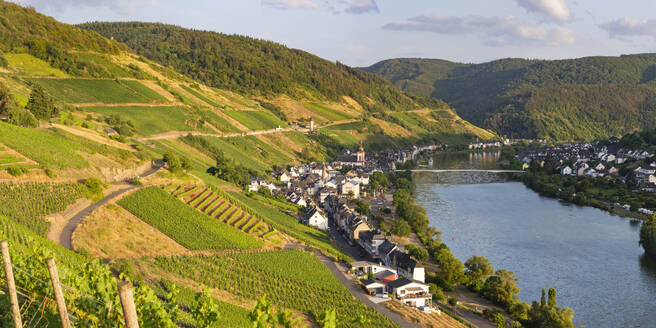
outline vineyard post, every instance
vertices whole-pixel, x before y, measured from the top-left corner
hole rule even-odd
[[[53,287],[56,302],[63,328],[69,328],[71,327],[69,318],[67,312],[67,310],[63,293],[60,283],[56,266],[54,258],[51,257],[46,259],[47,266],[50,276]]]
[[[4,264],[5,273],[8,287],[11,306],[12,315],[15,328],[23,327],[22,322],[20,315],[20,310],[17,297],[16,287],[14,279],[13,270],[9,253],[9,249],[7,240],[0,242],[0,247]]]
[[[123,281],[118,284],[118,289],[120,300],[122,305],[125,318],[126,326],[128,328],[139,328],[138,319],[134,302],[132,287],[131,283]]]

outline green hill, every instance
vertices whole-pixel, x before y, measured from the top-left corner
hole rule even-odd
[[[364,69],[387,78],[400,89],[423,96],[431,96],[445,100],[464,118],[480,126],[491,129],[500,134],[516,137],[542,137],[556,140],[589,139],[618,135],[652,126],[656,123],[656,99],[653,95],[656,90],[656,54],[639,54],[616,57],[589,57],[576,59],[547,61],[543,60],[503,59],[481,64],[463,64],[434,59],[394,59],[381,62]]]

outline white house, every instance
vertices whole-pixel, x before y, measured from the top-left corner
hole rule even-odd
[[[396,273],[396,270],[387,267],[380,264],[375,263],[367,261],[357,261],[351,263],[351,267],[354,272],[360,272],[363,274],[368,274],[370,271],[374,275],[380,272],[387,271],[391,272]]]
[[[261,178],[254,178],[249,185],[249,191],[256,192],[258,191],[260,187],[264,186],[268,187],[270,191],[272,191],[276,190],[276,186],[272,183],[270,183],[265,180]]]
[[[357,181],[353,180],[350,180],[340,186],[340,194],[343,195],[348,195],[351,191],[353,194],[355,199],[360,197],[360,185]]]
[[[307,210],[304,219],[304,223],[317,228],[321,230],[328,230],[328,219],[321,212],[318,208],[313,206]]]
[[[386,285],[381,282],[378,281],[373,279],[372,279],[361,281],[367,290],[369,294],[373,296],[380,295],[387,296],[387,289]]]
[[[565,166],[565,167],[561,169],[561,174],[564,175],[571,175],[572,173],[572,168],[568,166]]]
[[[603,171],[605,170],[605,166],[601,163],[598,164],[593,168],[597,171]]]
[[[292,175],[291,174],[287,172],[283,172],[279,177],[279,180],[286,183],[292,180]]]
[[[428,285],[420,282],[410,280],[406,278],[401,278],[387,284],[387,291],[393,293],[396,299],[400,302],[413,307],[419,308],[425,306],[426,304],[430,304],[431,296]]]

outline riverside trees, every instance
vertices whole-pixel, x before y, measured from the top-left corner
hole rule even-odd
[[[645,252],[653,257],[656,257],[656,215],[652,215],[648,220],[643,222],[641,227],[640,234],[640,239],[639,244],[644,248]]]

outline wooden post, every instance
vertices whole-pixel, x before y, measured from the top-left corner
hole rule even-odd
[[[7,240],[0,242],[0,247],[4,264],[4,266],[9,293],[11,308],[12,315],[15,328],[22,328],[22,322],[20,314],[20,310],[17,297],[16,287],[14,279],[13,270],[9,253],[9,249]]]
[[[62,328],[69,328],[71,327],[69,318],[67,312],[67,310],[63,293],[60,283],[56,266],[54,258],[51,257],[46,259],[47,266],[50,276],[53,288],[58,311],[62,324]]]
[[[132,286],[129,282],[123,282],[118,283],[118,290],[125,318],[126,326],[128,328],[139,328],[138,319],[134,302]]]

